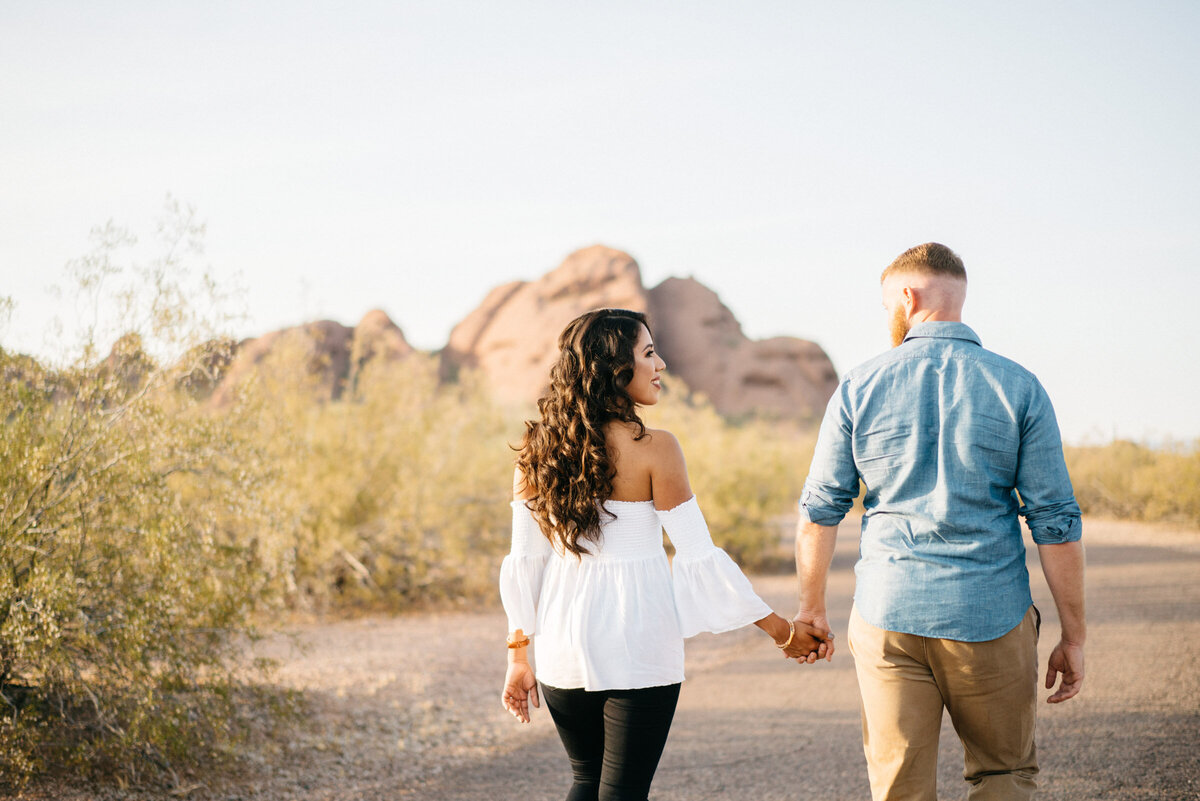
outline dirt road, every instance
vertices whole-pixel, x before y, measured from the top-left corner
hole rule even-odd
[[[197,777],[179,797],[284,801],[418,799],[433,801],[558,801],[570,785],[567,762],[544,708],[529,726],[519,726],[500,707],[498,699],[504,661],[504,617],[493,611],[368,620],[307,627],[300,633],[310,646],[304,654],[276,647],[284,662],[279,681],[308,691],[312,715],[297,734],[282,745],[264,746],[251,755],[251,769],[244,778]],[[1062,706],[1041,706],[1037,731],[1043,801],[1200,800],[1200,532],[1163,527],[1085,520],[1088,563],[1089,670],[1082,695]],[[869,797],[860,738],[857,688],[844,634],[852,596],[858,529],[847,525],[840,537],[830,582],[830,614],[841,646],[832,663],[800,667],[782,658],[764,635],[752,628],[717,637],[704,635],[688,642],[688,680],[651,796],[656,801],[808,799],[859,801]],[[943,726],[939,781],[941,799],[964,798],[961,749],[947,719]],[[1035,600],[1044,615],[1040,652],[1042,665],[1058,635],[1056,616],[1033,549],[1029,550]],[[784,614],[795,608],[793,576],[757,576],[753,583],[766,600]],[[93,792],[54,796],[78,801],[114,795]]]

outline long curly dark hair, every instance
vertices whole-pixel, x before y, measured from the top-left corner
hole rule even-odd
[[[578,557],[588,552],[581,541],[596,541],[600,532],[601,504],[611,496],[615,472],[606,445],[604,425],[614,420],[636,424],[638,440],[647,432],[626,389],[634,376],[634,351],[642,325],[649,329],[645,315],[631,310],[606,308],[587,312],[569,323],[558,337],[559,357],[551,370],[549,390],[537,401],[541,420],[527,422],[517,461],[530,497],[526,503],[545,536]]]

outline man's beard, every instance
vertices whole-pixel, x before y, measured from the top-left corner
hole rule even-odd
[[[911,327],[905,313],[905,309],[903,305],[897,305],[889,322],[889,330],[893,347],[897,347],[903,342]]]

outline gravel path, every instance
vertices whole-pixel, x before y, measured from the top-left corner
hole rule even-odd
[[[311,713],[291,738],[254,751],[244,777],[200,777],[173,797],[258,801],[415,799],[473,801],[562,799],[570,782],[567,762],[544,708],[527,727],[514,722],[497,700],[504,669],[504,617],[496,609],[304,626],[301,652],[278,640],[267,649],[284,661],[277,680],[307,693]],[[1200,531],[1090,520],[1085,522],[1089,569],[1089,671],[1082,695],[1059,707],[1041,706],[1038,726],[1042,801],[1200,800]],[[652,792],[655,801],[822,799],[869,799],[859,726],[858,694],[845,638],[857,545],[857,525],[843,527],[830,580],[830,613],[841,648],[831,663],[800,667],[781,658],[762,634],[753,628],[719,636],[703,635],[688,642],[688,673],[674,726]],[[939,781],[941,798],[964,798],[961,749],[947,719],[943,726]],[[1044,615],[1039,661],[1043,663],[1058,635],[1055,611],[1031,548],[1030,564],[1035,600]],[[785,615],[796,603],[793,576],[757,576],[754,587]],[[122,794],[40,788],[27,797],[82,801]]]

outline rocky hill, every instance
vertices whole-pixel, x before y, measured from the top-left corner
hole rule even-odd
[[[463,368],[482,371],[496,398],[503,403],[533,403],[545,389],[560,330],[579,313],[598,307],[624,307],[648,313],[658,350],[668,364],[667,376],[678,376],[690,390],[705,394],[722,414],[737,416],[755,413],[804,420],[817,418],[837,385],[837,373],[824,351],[815,343],[787,336],[753,341],[744,334],[736,318],[713,291],[693,279],[669,278],[650,290],[644,287],[638,263],[625,252],[598,245],[573,252],[560,266],[534,281],[517,281],[494,287],[481,304],[455,327],[440,354],[442,378],[451,381]],[[400,360],[414,352],[398,326],[381,310],[371,311],[353,328],[327,319],[277,331],[238,343],[228,364],[220,366],[220,379],[212,389],[211,402],[218,407],[228,402],[235,387],[253,373],[306,381],[318,399],[337,400],[354,383],[359,372],[370,359]]]
[[[646,312],[649,298],[642,284],[638,264],[626,253],[601,246],[595,246],[572,253],[559,267],[534,282],[517,281],[494,288],[480,305],[452,330],[448,344],[442,351],[443,375],[452,375],[463,367],[480,369],[485,373],[496,397],[503,402],[524,402],[536,400],[545,388],[551,366],[557,355],[557,337],[566,323],[586,310],[602,307],[617,307]]]
[[[638,264],[624,252],[598,245],[573,252],[560,266],[533,282],[514,282],[497,287],[452,332],[442,356],[445,376],[465,367],[482,370],[500,400],[510,402],[532,402],[543,392],[554,357],[557,336],[566,323],[585,310],[600,307],[624,307],[648,313],[658,350],[666,362],[668,375],[678,375],[691,389],[707,395],[720,412],[731,415],[762,413],[800,419],[817,417],[837,385],[837,373],[825,352],[815,343],[787,336],[758,341],[747,338],[733,314],[713,291],[693,279],[670,278],[648,291],[643,285]]]
[[[802,419],[819,417],[839,382],[835,368],[824,350],[817,343],[793,337],[776,337],[764,340],[747,339],[732,312],[722,303],[716,293],[694,279],[669,278],[649,291],[649,312],[656,344],[668,366],[668,374],[677,374],[694,390],[705,393],[721,413],[734,416],[757,413]]]
[[[414,351],[399,328],[382,310],[372,310],[353,329],[328,319],[268,333],[260,337],[242,341],[235,349],[236,354],[213,391],[210,402],[219,407],[228,403],[236,386],[257,370],[264,375],[297,379],[296,364],[303,364],[302,378],[309,381],[316,397],[323,400],[338,400],[347,388],[353,386],[359,372],[368,361],[375,358],[390,360],[402,359]]]

